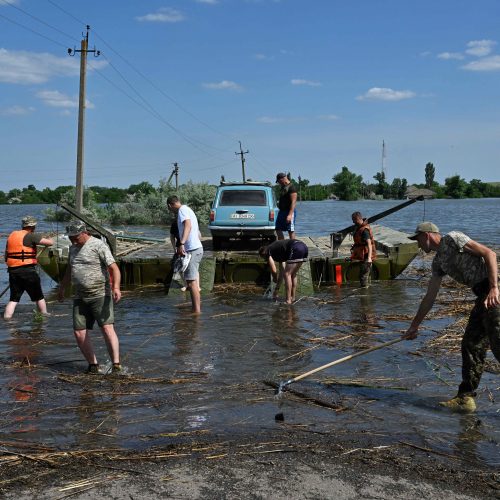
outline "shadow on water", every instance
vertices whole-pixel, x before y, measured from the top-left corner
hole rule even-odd
[[[1,441],[26,441],[65,449],[102,447],[138,450],[178,442],[198,434],[251,436],[262,429],[282,425],[273,419],[278,410],[284,414],[287,425],[297,425],[315,432],[374,435],[387,444],[406,443],[461,456],[465,460],[498,466],[498,406],[493,402],[498,396],[498,378],[486,372],[483,378],[477,415],[455,415],[437,407],[437,402],[454,394],[460,378],[460,358],[456,353],[432,357],[422,347],[430,330],[440,330],[453,319],[442,317],[426,321],[422,336],[414,343],[402,342],[318,373],[290,387],[330,404],[330,408],[318,406],[287,391],[278,400],[266,379],[277,383],[346,355],[392,339],[405,329],[423,290],[419,281],[400,280],[373,284],[369,289],[331,287],[288,307],[262,298],[262,290],[242,293],[219,290],[203,296],[203,315],[191,317],[188,296],[168,297],[156,289],[126,291],[116,310],[116,328],[120,338],[124,375],[84,375],[85,365],[72,336],[70,300],[60,304],[49,294],[51,317],[39,321],[29,304],[21,304],[13,320],[0,323]],[[92,334],[103,372],[110,368],[104,344],[97,330]]]

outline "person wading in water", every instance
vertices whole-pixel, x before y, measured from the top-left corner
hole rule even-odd
[[[476,410],[475,395],[483,372],[488,345],[496,358],[500,362],[500,315],[497,259],[496,252],[473,240],[462,232],[454,231],[442,236],[437,226],[431,222],[422,222],[417,226],[415,234],[409,238],[417,241],[419,247],[427,253],[435,250],[436,254],[432,263],[432,274],[426,293],[410,326],[402,337],[409,340],[417,338],[419,326],[433,305],[441,285],[442,278],[447,275],[459,282],[470,287],[476,296],[475,304],[471,312],[461,343],[462,359],[462,381],[455,397],[439,404],[455,411],[470,412]]]

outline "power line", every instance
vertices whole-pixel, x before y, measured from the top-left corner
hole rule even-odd
[[[75,38],[71,35],[68,34],[64,32],[58,28],[49,24],[36,16],[33,15],[20,7],[17,6],[12,3],[8,2],[7,1],[7,5],[21,12],[35,20],[40,23],[48,27],[69,38],[75,42]]]
[[[236,140],[235,138],[216,129],[202,120],[192,113],[173,98],[166,93],[159,87],[149,78],[134,66],[125,58],[111,47],[98,33],[95,33],[98,38],[113,52],[119,57],[131,68],[140,76],[162,95],[169,100],[183,111],[201,124],[206,127],[210,130],[224,137],[228,138],[232,140]]]
[[[187,136],[166,120],[153,109],[149,109],[143,105],[136,99],[120,87],[113,82],[100,71],[89,63],[89,66],[98,74],[111,85],[131,100],[140,107],[149,113],[162,123],[172,130],[182,138],[196,149],[200,150],[202,152],[206,152],[201,148]]]
[[[123,56],[117,51],[94,29],[93,32],[96,37],[124,62],[134,71],[157,91],[167,99],[192,118],[213,132],[233,141],[237,139],[216,129],[209,124],[199,118],[179,103],[179,102],[169,95]],[[57,4],[52,0],[46,0],[52,5],[60,10],[77,22],[83,24],[87,24],[77,18],[72,14]],[[212,146],[207,146],[215,149],[219,149]]]
[[[2,14],[0,14],[0,17],[14,24],[43,38],[59,46],[63,46],[66,50],[66,45],[63,44],[49,37],[42,34],[37,31],[30,28],[24,25],[23,24],[13,20]]]
[[[84,25],[88,24],[87,23],[75,17],[74,15],[67,11],[51,0],[46,0],[55,7],[60,10],[74,20],[79,24]]]
[[[103,56],[109,64],[112,69],[120,76],[125,83],[137,96],[141,100],[142,100],[152,114],[165,123],[173,130],[186,140],[192,145],[194,146],[194,142],[196,142],[203,146],[210,148],[214,147],[198,140],[193,138],[191,138],[179,130],[175,127],[162,116],[159,111],[144,98],[125,77],[112,63],[104,54]]]

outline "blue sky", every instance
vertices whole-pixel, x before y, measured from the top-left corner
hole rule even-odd
[[[155,185],[170,174],[173,161],[180,165],[180,180],[218,182],[222,173],[229,180],[241,180],[238,140],[246,152],[246,177],[273,180],[277,171],[288,171],[314,182],[328,183],[344,165],[370,183],[382,165],[382,140],[386,143],[385,172],[390,183],[395,176],[416,183],[424,182],[425,163],[434,162],[437,182],[457,174],[467,180],[500,181],[500,34],[500,2],[496,0],[342,0],[99,0],[0,0],[0,190],[33,184],[39,189],[75,183],[79,74],[79,56],[69,57],[66,48],[79,48],[86,23],[91,26],[89,47],[101,50],[100,58],[89,54],[84,169],[85,184],[124,187],[146,180]]]

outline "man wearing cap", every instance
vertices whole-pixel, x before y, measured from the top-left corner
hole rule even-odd
[[[454,231],[442,236],[437,226],[431,222],[421,222],[416,229],[416,233],[409,238],[417,241],[420,248],[427,252],[436,251],[432,264],[432,274],[427,291],[408,330],[403,334],[403,338],[411,340],[417,337],[418,327],[432,307],[444,276],[448,275],[457,281],[470,287],[477,297],[469,318],[461,344],[462,356],[462,381],[459,387],[457,396],[439,404],[452,410],[469,412],[475,410],[476,406],[474,398],[483,372],[488,345],[499,362],[500,360],[500,316],[497,259],[496,253],[487,247],[473,240],[462,232]]]
[[[282,172],[277,174],[276,181],[281,187],[278,205],[279,210],[275,226],[278,240],[283,240],[284,236],[283,232],[288,231],[290,240],[295,238],[295,224],[296,212],[297,190],[285,173]]]
[[[108,352],[112,362],[112,373],[121,372],[119,353],[119,341],[114,328],[114,317],[113,302],[117,303],[121,298],[120,286],[121,274],[109,247],[101,240],[90,235],[83,222],[77,221],[69,224],[66,229],[67,234],[71,241],[72,245],[69,250],[68,265],[64,276],[59,287],[59,300],[63,301],[65,289],[71,282],[74,286],[73,319],[74,333],[78,346],[88,363],[88,373],[99,373],[99,367],[88,330],[92,329],[96,321],[102,331]]]
[[[44,315],[47,315],[47,308],[42,289],[39,275],[36,268],[37,262],[37,253],[36,249],[37,245],[49,246],[53,245],[53,240],[35,232],[37,221],[33,216],[27,216],[22,219],[22,229],[12,232],[8,238],[5,251],[5,261],[8,267],[10,292],[10,299],[4,311],[4,318],[9,320],[13,316],[15,309],[20,300],[22,295],[26,291],[30,297],[31,301],[36,302],[39,312]]]

